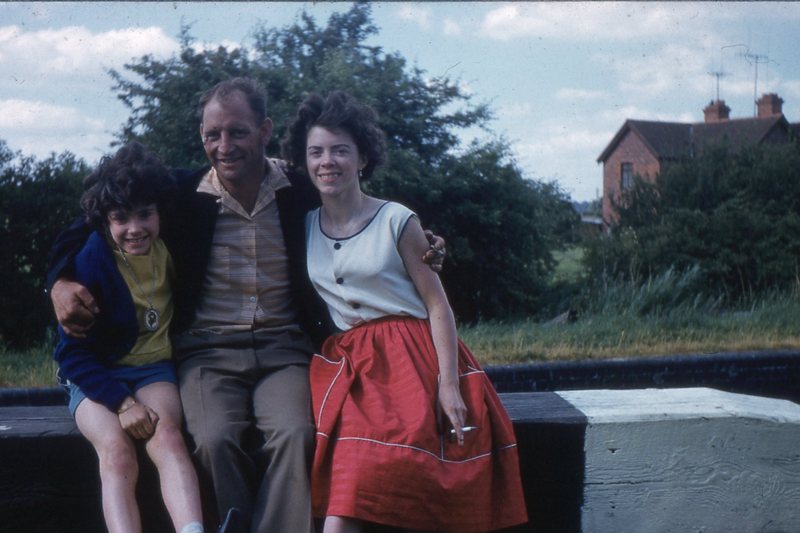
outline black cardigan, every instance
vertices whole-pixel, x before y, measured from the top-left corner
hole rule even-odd
[[[219,208],[215,196],[197,192],[198,183],[208,171],[208,167],[196,171],[176,170],[172,173],[178,191],[172,211],[163,215],[161,235],[172,255],[176,276],[173,291],[175,313],[171,328],[173,334],[183,333],[192,324],[200,298]],[[300,325],[317,347],[335,330],[325,305],[316,293],[307,275],[305,237],[305,214],[320,204],[318,193],[306,176],[290,175],[291,186],[276,191],[276,198],[287,254],[291,290]],[[47,282],[49,288],[61,276],[71,277],[73,259],[91,232],[90,228],[82,218],[59,235],[51,251]]]

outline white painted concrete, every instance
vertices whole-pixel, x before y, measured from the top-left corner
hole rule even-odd
[[[704,388],[683,389],[609,390],[566,391],[558,394],[586,415],[589,421],[585,438],[585,476],[582,522],[583,532],[615,533],[696,532],[711,533],[800,532],[800,406],[791,402],[723,392]]]

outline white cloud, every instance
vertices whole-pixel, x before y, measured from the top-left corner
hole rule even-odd
[[[532,3],[511,3],[493,9],[487,13],[482,24],[481,33],[487,37],[499,40],[507,40],[526,37],[548,37],[587,40],[601,40],[628,41],[658,38],[666,36],[673,37],[693,32],[701,22],[706,22],[719,8],[713,5],[706,6],[701,3],[607,2],[536,2]]]
[[[709,58],[694,47],[678,44],[667,44],[648,54],[617,54],[599,53],[594,55],[594,60],[616,74],[617,85],[627,99],[638,96],[654,99],[664,95],[674,96],[677,91],[684,95],[689,94],[701,95],[705,98],[713,87],[712,68],[709,64]]]
[[[92,33],[84,27],[75,26],[29,32],[17,26],[0,27],[0,68],[7,72],[18,72],[27,73],[34,78],[58,76],[78,76],[88,73],[102,72],[105,68],[119,68],[133,58],[148,54],[163,58],[179,49],[179,43],[166,35],[162,29],[154,26],[145,28],[129,28],[98,33]]]
[[[90,159],[108,150],[111,138],[105,121],[85,115],[76,108],[49,104],[44,102],[19,99],[0,100],[0,139],[7,141],[11,150],[20,150],[24,154],[44,158],[53,152],[60,153],[67,150],[81,157]]]
[[[450,18],[445,18],[443,25],[443,31],[444,35],[449,36],[456,36],[461,35],[462,31],[461,25],[456,21]]]
[[[404,3],[396,11],[397,16],[402,20],[413,22],[423,29],[430,29],[431,25],[431,20],[432,14],[430,9],[417,3]]]
[[[498,106],[496,112],[497,116],[503,118],[523,118],[533,116],[533,106],[528,102],[516,102],[510,104]]]
[[[93,129],[101,129],[103,125],[102,121],[83,116],[78,109],[60,106],[56,106],[41,102],[16,99],[0,100],[0,131],[11,133],[15,131],[45,131],[57,127],[63,128],[67,124],[79,124],[83,127],[89,127]]]
[[[92,159],[109,150],[112,132],[124,121],[127,111],[110,89],[112,82],[106,71],[109,67],[122,70],[124,64],[144,55],[151,55],[157,58],[167,57],[179,49],[179,43],[165,34],[163,29],[155,26],[118,29],[102,32],[92,32],[85,27],[75,26],[29,31],[23,26],[2,26],[0,30],[0,69],[4,74],[0,81],[0,137],[14,149],[39,157],[66,150],[86,159]]]
[[[606,97],[607,95],[604,91],[590,90],[574,88],[561,88],[556,93],[556,98],[560,100],[578,101],[588,101],[597,100]]]

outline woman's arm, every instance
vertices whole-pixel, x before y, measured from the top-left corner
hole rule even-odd
[[[430,245],[416,217],[412,217],[408,222],[399,240],[398,249],[407,270],[428,311],[434,346],[437,353],[440,374],[439,397],[439,405],[455,429],[459,444],[463,444],[462,428],[465,422],[467,411],[460,393],[457,360],[457,336],[454,317],[438,275],[420,259]]]

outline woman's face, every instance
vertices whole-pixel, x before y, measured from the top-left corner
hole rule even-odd
[[[148,253],[154,240],[158,237],[160,229],[160,219],[156,204],[138,205],[131,210],[123,209],[114,209],[108,213],[108,227],[110,236],[116,245],[124,252],[133,255],[143,255]]]
[[[350,134],[342,130],[330,130],[320,126],[313,126],[307,135],[306,154],[306,167],[313,183],[323,196],[338,196],[342,194],[351,193],[355,190],[360,190],[358,173],[366,164],[365,159],[360,155],[355,142]]]

